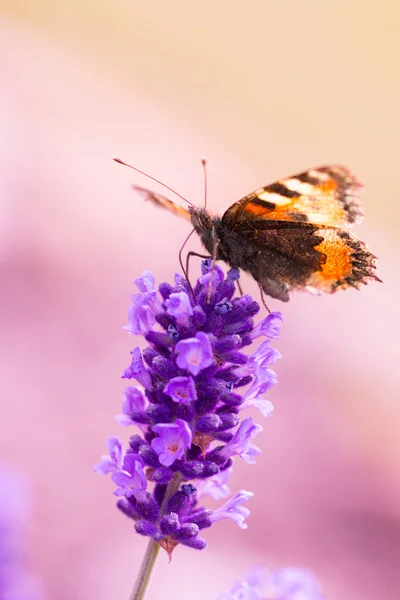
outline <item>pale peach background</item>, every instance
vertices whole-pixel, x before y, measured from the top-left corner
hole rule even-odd
[[[3,0],[0,22],[0,226],[2,410],[0,443],[2,458],[29,474],[33,484],[32,561],[52,600],[127,599],[145,543],[114,508],[110,482],[91,473],[108,434],[122,434],[112,416],[119,411],[123,383],[119,379],[135,340],[123,332],[133,279],[147,267],[162,281],[178,270],[177,251],[189,227],[144,203],[129,190],[131,182],[147,185],[146,180],[109,160],[114,153],[146,170],[200,205],[203,195],[199,157],[208,157],[210,205],[219,212],[250,190],[301,169],[332,161],[350,166],[365,184],[366,222],[357,230],[380,258],[380,275],[386,283],[325,298],[296,295],[288,305],[272,304],[284,312],[285,326],[279,347],[285,357],[277,367],[280,383],[270,395],[277,408],[259,440],[264,452],[255,467],[238,463],[232,487],[255,490],[247,533],[226,522],[206,532],[210,548],[201,554],[178,547],[171,566],[162,555],[149,598],[212,599],[257,561],[275,565],[293,564],[314,568],[329,600],[398,600],[400,587],[399,368],[399,256],[400,198],[398,141],[400,137],[399,4],[394,1],[281,2],[212,0],[98,3],[88,0],[64,2]],[[246,291],[258,293],[251,279],[243,278]]]

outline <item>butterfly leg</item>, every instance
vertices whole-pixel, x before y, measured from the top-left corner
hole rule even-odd
[[[237,278],[236,283],[240,296],[243,296],[243,292],[242,288],[240,284],[240,282]]]
[[[189,251],[186,257],[186,269],[185,274],[188,280],[189,276],[189,263],[190,257],[195,256],[204,259],[208,259],[211,257],[208,255],[203,255],[193,251]]]
[[[260,262],[259,262],[257,270],[259,275],[255,278],[259,287],[261,298],[262,303],[268,312],[269,313],[271,313],[271,311],[266,303],[265,298],[265,296],[261,281],[262,281],[261,274],[262,276],[262,266]],[[258,255],[260,254],[259,252]]]
[[[259,283],[261,282],[257,282],[259,287],[261,298],[262,303],[268,312],[269,313],[271,313],[271,311],[266,303],[265,299],[265,295],[261,284]]]
[[[211,296],[212,287],[212,283],[214,275],[216,260],[218,254],[219,240],[215,231],[215,228],[212,229],[213,243],[213,249],[212,260],[211,275],[209,283],[207,298],[207,301],[210,302]]]

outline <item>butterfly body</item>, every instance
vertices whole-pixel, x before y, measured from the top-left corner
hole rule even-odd
[[[203,209],[199,209],[190,207],[189,211],[194,229],[199,236],[205,248],[212,257],[215,253],[216,260],[221,260],[233,267],[238,267],[245,270],[246,261],[253,257],[258,253],[253,244],[227,227],[219,217],[213,217]]]
[[[309,170],[257,190],[232,205],[221,218],[212,216],[204,209],[190,206],[188,210],[157,194],[141,188],[136,188],[154,203],[190,220],[208,253],[215,258],[249,273],[267,295],[285,301],[289,301],[289,292],[293,289],[330,293],[351,287],[357,288],[373,279],[380,281],[376,275],[375,258],[366,245],[347,230],[362,220],[363,215],[359,198],[360,184],[345,167],[330,165]]]
[[[249,233],[254,238],[249,240],[250,236],[239,234],[220,218],[202,214],[204,209],[189,209],[191,221],[205,248],[211,256],[215,255],[216,260],[222,260],[232,267],[236,267],[250,274],[259,284],[267,295],[285,301],[289,300],[288,288],[287,284],[295,282],[300,286],[312,271],[319,267],[321,256],[313,247],[321,242],[324,238],[314,235],[316,228],[309,224],[301,228],[301,235],[294,236],[293,226],[284,222],[284,230],[279,222],[263,222],[263,229],[252,229],[249,223]],[[286,253],[277,250],[277,241],[281,251],[286,246]],[[257,241],[262,230],[262,242]]]

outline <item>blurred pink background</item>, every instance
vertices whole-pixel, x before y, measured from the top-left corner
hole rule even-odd
[[[400,81],[398,72],[400,5],[396,2],[273,2],[258,0],[249,3],[117,0],[112,3],[3,0],[0,21],[0,220],[2,368],[1,460],[25,472],[32,479],[33,515],[30,530],[32,564],[46,587],[48,598],[90,600],[128,598],[146,542],[114,507],[111,482],[92,473],[108,435],[129,436],[112,418],[119,411],[123,386],[120,376],[135,340],[123,331],[135,277],[149,267],[160,281],[171,278],[178,268],[177,253],[189,225],[143,202],[130,189],[131,182],[163,190],[109,160],[113,153],[147,171],[200,205],[203,198],[200,156],[209,158],[209,206],[220,213],[241,196],[278,178],[318,164],[337,162],[349,166],[365,185],[365,224],[355,230],[380,258],[380,275],[385,283],[324,298],[298,294],[286,306],[272,301],[271,308],[284,311],[283,339],[277,344],[285,358],[276,365],[280,383],[269,395],[276,408],[273,418],[261,422],[265,431],[257,440],[264,452],[254,467],[237,461],[232,487],[254,490],[248,531],[240,531],[231,523],[223,523],[206,532],[210,547],[202,553],[179,547],[170,566],[162,554],[148,598],[213,599],[258,561],[274,566],[293,565],[314,569],[328,600],[398,600],[400,540],[399,332],[399,197]],[[258,295],[254,282],[244,276],[245,291]]]

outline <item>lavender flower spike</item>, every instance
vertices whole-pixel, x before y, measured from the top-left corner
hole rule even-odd
[[[126,387],[122,411],[116,420],[126,427],[137,426],[124,453],[118,438],[108,438],[109,453],[95,469],[100,473],[112,472],[112,480],[117,484],[118,508],[134,522],[136,533],[151,538],[170,554],[178,544],[201,550],[208,544],[201,536],[203,530],[223,519],[232,519],[242,530],[247,527],[245,521],[251,511],[244,505],[253,493],[241,490],[215,510],[206,509],[199,502],[207,494],[219,503],[231,494],[227,484],[236,455],[251,464],[260,451],[252,439],[263,429],[249,417],[242,420],[242,408],[257,407],[265,414],[271,413],[272,406],[263,396],[277,380],[271,366],[280,354],[269,345],[272,338],[276,338],[282,318],[274,313],[255,326],[253,320],[261,308],[250,296],[235,297],[235,281],[239,276],[238,269],[231,270],[226,277],[220,267],[207,260],[202,263],[202,274],[192,288],[182,276],[176,276],[173,284],[163,283],[156,289],[153,276],[148,270],[135,282],[140,292],[132,297],[128,331],[144,336],[146,347],[141,351],[137,346],[132,352],[132,360],[122,377],[136,380],[137,385]],[[254,338],[266,337],[258,350],[249,355],[246,351]]]

